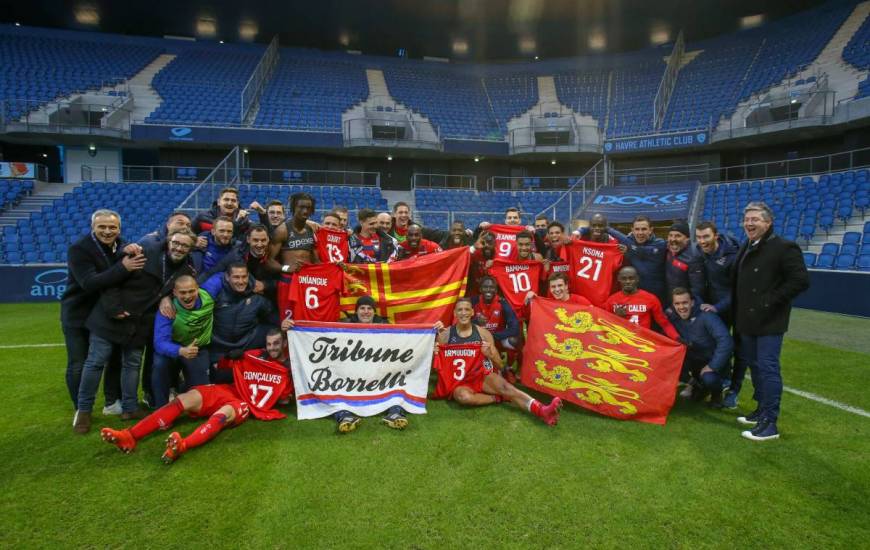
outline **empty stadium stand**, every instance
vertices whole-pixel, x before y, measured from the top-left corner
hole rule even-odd
[[[844,48],[842,56],[845,61],[857,68],[865,71],[870,69],[870,18],[867,18],[862,24],[852,37],[846,47]],[[859,89],[856,99],[867,97],[870,93],[870,78],[866,78],[859,83]]]
[[[334,132],[341,130],[341,115],[368,97],[365,69],[381,70],[393,99],[433,122],[442,138],[505,141],[507,122],[532,108],[538,101],[537,76],[553,76],[559,102],[581,115],[592,117],[609,138],[655,133],[652,104],[663,75],[671,45],[618,54],[603,54],[534,63],[478,65],[399,59],[280,47],[278,63],[249,119],[240,121],[240,94],[265,50],[264,45],[194,42],[82,32],[23,28],[1,25],[0,36],[0,100],[27,100],[36,105],[80,92],[125,82],[161,54],[176,55],[150,82],[163,101],[144,121],[153,124],[228,125],[252,124],[255,128]],[[856,7],[857,2],[833,2],[754,28],[686,45],[685,65],[681,68],[660,130],[667,132],[712,127],[733,115],[740,103],[782,83],[812,63]],[[843,60],[863,71],[870,69],[870,22],[864,20],[843,50]],[[20,102],[6,104],[7,116],[20,117],[29,107]],[[870,94],[870,81],[861,81],[857,98]]]
[[[329,54],[311,51],[286,48],[281,50],[278,64],[272,78],[266,86],[260,100],[260,109],[253,126],[265,128],[287,128],[307,130],[341,131],[341,114],[366,98],[368,93],[365,71],[356,60],[345,54]]]
[[[446,64],[411,60],[407,61],[383,63],[384,76],[391,94],[398,102],[427,117],[437,126],[442,136],[471,139],[503,139],[503,135],[491,107],[481,78],[472,72],[456,69]]]
[[[55,37],[39,29],[27,32],[12,27],[0,27],[0,101],[7,100],[5,115],[13,119],[20,117],[44,103],[78,93],[118,84],[131,77],[144,67],[161,52],[157,47],[125,41],[120,37],[95,33],[78,33],[64,32]]]
[[[229,48],[220,44],[206,44],[184,50],[154,77],[152,85],[164,101],[145,121],[152,123],[174,123],[212,125],[241,125],[241,110],[240,95],[264,51],[263,47],[252,46],[248,48],[236,46]]]
[[[85,182],[74,190],[14,225],[3,227],[0,245],[0,263],[17,264],[65,262],[69,243],[90,231],[90,216],[97,208],[108,208],[118,211],[122,217],[122,233],[126,239],[135,241],[160,227],[171,212],[198,187],[192,183],[105,183]],[[351,209],[369,207],[384,210],[387,205],[377,187],[242,184],[239,188],[242,204],[246,205],[255,200],[263,203],[275,198],[285,201],[291,193],[302,191],[312,194],[317,202],[317,219],[335,205],[344,205]],[[63,224],[57,224],[57,220],[63,220]]]
[[[870,221],[863,225],[864,232],[845,231],[838,242],[825,242],[837,233],[834,228],[848,228],[855,216],[863,217],[870,200],[870,171],[862,169],[822,175],[749,181],[707,186],[704,195],[704,206],[700,219],[714,221],[721,231],[744,241],[745,235],[741,228],[742,208],[750,201],[764,201],[774,210],[774,230],[786,238],[814,248],[820,242],[819,253],[809,251],[804,255],[808,266],[825,269],[853,269],[858,266],[860,258],[870,256]]]
[[[467,227],[473,228],[483,221],[496,223],[502,221],[504,209],[515,207],[520,210],[523,223],[531,226],[535,215],[554,204],[566,191],[503,191],[481,192],[471,190],[427,188],[415,190],[414,199],[421,223],[425,226],[441,229],[448,229],[450,218],[449,210],[452,214],[452,219],[463,221]],[[557,219],[566,220],[571,218],[567,201],[563,201],[556,208]],[[576,200],[575,205],[582,205],[582,191],[575,192]]]
[[[0,179],[0,212],[12,208],[18,204],[22,198],[33,192],[34,184],[33,180],[7,179]]]

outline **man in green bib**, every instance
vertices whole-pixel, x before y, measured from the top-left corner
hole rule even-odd
[[[183,370],[187,388],[209,383],[209,354],[207,348],[212,339],[214,301],[207,291],[200,289],[194,277],[186,275],[180,277],[175,281],[172,301],[175,308],[175,316],[172,320],[159,311],[155,319],[154,344],[155,351],[152,376],[152,384],[156,409],[168,403],[170,380],[179,364]]]

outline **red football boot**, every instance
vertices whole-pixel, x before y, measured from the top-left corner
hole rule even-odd
[[[562,407],[562,400],[558,397],[554,397],[548,405],[541,407],[539,416],[547,425],[554,426],[558,423],[560,411]]]
[[[186,452],[186,445],[181,435],[177,432],[172,432],[166,440],[166,449],[162,456],[163,463],[170,464],[177,460],[180,456]]]
[[[120,430],[116,430],[109,428],[101,428],[101,437],[103,441],[113,444],[122,452],[126,454],[130,453],[135,449],[137,442],[128,429]]]

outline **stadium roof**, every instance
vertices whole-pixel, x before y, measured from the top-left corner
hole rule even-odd
[[[5,4],[0,20],[9,23],[154,36],[173,35],[232,42],[250,41],[267,42],[278,33],[282,45],[320,48],[325,50],[350,49],[378,55],[398,55],[402,50],[410,57],[436,56],[478,61],[564,57],[597,51],[616,52],[635,50],[674,39],[682,28],[687,40],[695,41],[786,16],[822,4],[817,0],[692,0],[500,0],[336,0],[306,1],[220,0],[180,2],[172,0],[113,2],[106,0],[37,0]]]

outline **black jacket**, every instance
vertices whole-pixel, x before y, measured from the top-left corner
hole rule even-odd
[[[143,246],[146,257],[145,267],[141,270],[133,272],[123,283],[102,293],[99,302],[88,317],[86,325],[91,332],[113,343],[135,347],[142,347],[150,342],[157,308],[161,298],[171,293],[176,278],[185,274],[195,276],[197,272],[190,262],[189,256],[182,262],[174,264],[169,260],[164,246]],[[131,315],[123,319],[116,319],[117,314],[126,311]]]
[[[675,288],[682,287],[688,289],[696,301],[702,299],[704,288],[704,279],[701,261],[693,251],[691,246],[687,246],[675,256],[668,248],[665,255],[665,270],[666,296],[669,302],[671,293]]]
[[[253,293],[253,284],[251,280],[245,291],[240,293],[233,290],[224,275],[216,274],[221,280],[221,289],[215,297],[214,320],[212,339],[212,345],[219,349],[251,349],[256,336],[255,332],[259,324],[266,323],[277,325],[277,318],[274,314],[274,309],[266,297]]]
[[[220,209],[216,201],[215,201],[209,210],[201,212],[196,216],[192,222],[192,230],[198,235],[206,231],[210,231],[216,218],[220,216]],[[237,213],[233,220],[234,228],[234,239],[243,239],[250,226],[250,222],[249,217],[239,218]]]
[[[796,243],[785,240],[774,234],[771,228],[761,239],[756,246],[750,246],[749,241],[743,243],[736,256],[732,273],[732,306],[736,316],[735,324],[737,333],[753,336],[784,334],[788,328],[792,300],[809,287],[809,277],[800,249]]]
[[[83,327],[92,309],[99,299],[101,291],[123,281],[130,274],[122,265],[124,243],[119,237],[114,255],[106,250],[95,239],[92,234],[88,234],[71,245],[68,250],[68,258],[69,282],[61,300],[61,321],[63,326],[74,327]]]

